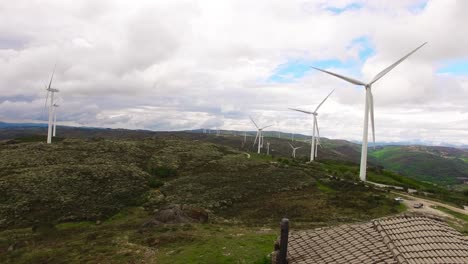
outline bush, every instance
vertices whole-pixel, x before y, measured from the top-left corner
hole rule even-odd
[[[177,170],[169,167],[160,166],[158,167],[152,168],[150,169],[150,173],[151,175],[163,178],[167,178],[177,176]]]
[[[159,179],[155,177],[150,177],[149,180],[148,185],[152,188],[158,188],[164,185],[164,182]]]

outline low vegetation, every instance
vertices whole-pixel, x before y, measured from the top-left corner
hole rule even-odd
[[[370,155],[378,160],[378,163],[384,166],[388,169],[398,173],[417,180],[434,183],[442,185],[453,185],[462,182],[459,178],[468,178],[468,162],[465,160],[468,155],[468,151],[453,148],[443,147],[411,146],[388,146],[381,147],[374,151],[369,152]]]
[[[392,199],[388,193],[356,182],[358,166],[342,152],[328,156],[339,155],[337,159],[322,160],[318,163],[306,163],[306,155],[295,159],[290,158],[286,148],[277,147],[272,156],[256,155],[249,147],[240,145],[240,137],[221,137],[182,133],[162,133],[157,135],[143,132],[140,139],[132,132],[127,136],[73,139],[66,138],[52,145],[21,138],[0,142],[0,192],[7,194],[0,197],[0,258],[7,263],[77,263],[90,262],[113,263],[214,263],[268,263],[268,255],[278,234],[278,221],[287,216],[295,229],[308,228],[367,220],[401,212],[405,208]],[[208,215],[207,223],[152,223],[152,219],[168,206],[183,205]],[[377,182],[402,185],[408,188],[428,188],[433,186],[400,176],[377,167],[372,167],[368,176]],[[104,131],[98,130],[99,135],[106,135]],[[251,153],[249,159],[245,152]]]

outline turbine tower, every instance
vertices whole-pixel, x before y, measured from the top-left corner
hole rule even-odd
[[[389,72],[399,64],[427,43],[427,41],[400,59],[377,74],[371,81],[367,83],[357,80],[335,73],[314,67],[311,67],[317,70],[331,75],[344,80],[353,84],[365,87],[366,93],[365,107],[364,120],[364,125],[362,145],[361,159],[360,168],[360,181],[366,181],[367,156],[368,138],[368,130],[369,114],[370,114],[372,130],[372,135],[374,144],[375,146],[374,112],[373,97],[371,89],[373,84]]]
[[[47,106],[48,99],[50,94],[50,104],[48,114],[48,129],[47,144],[51,144],[52,140],[52,127],[54,107],[54,94],[60,90],[51,88],[52,80],[53,82],[53,77],[55,72],[56,66],[54,66],[54,68],[48,87],[46,87],[47,92],[45,106]]]
[[[311,147],[310,162],[314,161],[316,156],[317,156],[316,141],[318,140],[315,135],[316,131],[319,138],[319,133],[317,115],[318,115],[317,111],[328,98],[334,91],[333,89],[322,101],[316,108],[313,112],[303,110],[294,108],[290,108],[288,109],[308,114],[313,115],[314,121],[313,125],[313,129],[311,141]]]
[[[250,119],[257,129],[257,132],[255,140],[253,146],[254,144],[254,147],[257,142],[257,138],[258,140],[258,154],[260,154],[260,151],[263,146],[263,131],[264,129],[272,126],[272,125],[265,126],[263,127],[259,127],[252,118],[252,117],[249,116]]]
[[[288,143],[289,145],[292,149],[292,155],[294,159],[296,155],[296,150],[301,148],[303,147],[294,147],[292,144]]]
[[[57,136],[56,135],[56,122],[57,112],[57,108],[60,106],[56,103],[54,103],[53,106],[54,107],[53,112],[53,137]]]

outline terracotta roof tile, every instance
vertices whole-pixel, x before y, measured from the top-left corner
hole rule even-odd
[[[376,220],[369,223],[345,225],[327,228],[319,228],[314,230],[293,232],[289,235],[288,252],[288,259],[290,264],[319,263],[387,263],[391,264],[406,263],[468,263],[468,239],[441,221],[425,217],[416,217],[400,216],[396,217]]]

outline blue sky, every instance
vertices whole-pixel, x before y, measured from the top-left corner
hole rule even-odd
[[[468,75],[468,59],[463,59],[465,60],[450,61],[452,62],[443,63],[441,67],[437,70],[437,73],[442,74],[462,75]]]
[[[307,73],[312,70],[311,66],[325,69],[334,68],[342,68],[349,72],[354,73],[354,75],[359,76],[362,65],[369,57],[376,54],[371,41],[367,36],[362,36],[351,41],[351,42],[347,49],[357,48],[358,52],[358,59],[354,59],[340,60],[335,58],[331,58],[323,60],[299,59],[291,59],[277,67],[274,73],[269,77],[268,81],[280,83],[289,83],[301,78]]]
[[[352,3],[343,7],[339,7],[329,6],[325,7],[324,9],[334,14],[338,15],[344,12],[352,10],[357,10],[362,8],[363,6],[362,4],[356,3]]]

